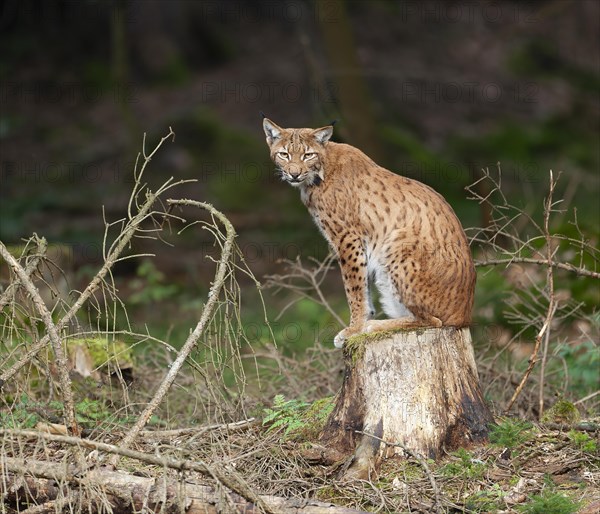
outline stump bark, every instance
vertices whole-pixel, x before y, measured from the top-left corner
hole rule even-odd
[[[411,452],[426,458],[438,458],[443,452],[485,441],[492,416],[484,401],[479,383],[469,328],[442,327],[429,329],[362,334],[349,339],[344,347],[345,369],[344,381],[335,406],[320,437],[322,444],[344,455],[353,455],[354,459],[347,473],[364,478],[386,458]]]

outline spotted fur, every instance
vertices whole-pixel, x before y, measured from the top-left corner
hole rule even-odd
[[[351,314],[349,326],[340,332],[333,342],[340,348],[347,338],[357,333],[404,328],[451,326],[462,327],[470,324],[476,275],[468,243],[458,218],[443,197],[425,184],[393,173],[379,166],[357,148],[330,141],[333,131],[332,125],[316,129],[283,129],[265,117],[263,124],[271,155],[283,180],[300,189],[301,197],[319,228],[337,255]],[[372,283],[379,289],[383,310],[390,319],[372,320],[374,313],[369,288]]]

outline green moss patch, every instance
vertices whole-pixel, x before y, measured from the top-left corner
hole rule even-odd
[[[560,400],[544,413],[541,419],[542,423],[554,423],[567,424],[569,425],[578,423],[581,418],[579,411],[571,402],[564,400]]]

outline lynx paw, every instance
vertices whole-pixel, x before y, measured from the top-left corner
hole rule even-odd
[[[343,348],[345,341],[350,337],[363,331],[359,328],[355,327],[348,327],[344,329],[337,334],[334,339],[334,346],[337,348]]]

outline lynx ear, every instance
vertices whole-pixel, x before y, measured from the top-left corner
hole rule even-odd
[[[324,144],[331,139],[333,132],[333,125],[329,125],[321,128],[315,129],[312,134],[318,143]]]
[[[281,137],[281,133],[283,129],[267,118],[265,117],[263,120],[263,127],[266,137],[267,143],[270,145],[277,139]]]

